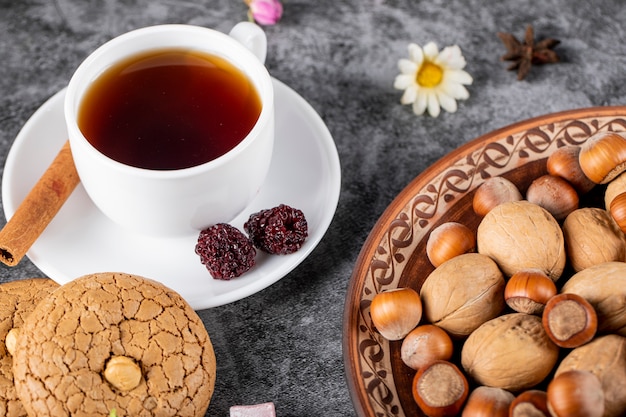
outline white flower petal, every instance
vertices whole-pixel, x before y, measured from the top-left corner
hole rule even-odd
[[[461,70],[457,70],[449,69],[444,72],[444,82],[452,82],[460,84],[470,85],[473,83],[473,79],[471,75],[465,71]]]
[[[458,92],[459,92],[457,99],[458,100],[465,100],[469,98],[470,94],[468,90],[462,85],[461,84],[458,88]]]
[[[437,45],[433,42],[429,42],[424,46],[423,50],[425,58],[430,59],[428,60],[434,61],[439,53]]]
[[[435,61],[435,63],[447,68],[456,70],[461,69],[466,65],[466,61],[461,52],[460,48],[456,45],[446,47],[441,51]]]
[[[427,95],[422,91],[418,91],[418,93],[412,107],[414,114],[418,115],[422,115],[425,111],[427,106]]]
[[[448,82],[440,86],[440,90],[449,96],[457,100],[464,100],[469,98],[469,93],[467,89],[463,85],[456,83]]]
[[[437,94],[437,98],[439,102],[439,103],[444,110],[450,113],[452,113],[456,112],[457,108],[457,103],[455,99],[444,92],[442,91],[438,91]]]
[[[400,90],[404,90],[408,88],[410,86],[415,84],[415,79],[414,75],[402,74],[401,74],[397,76],[396,77],[394,81],[394,88]]]
[[[424,53],[421,47],[414,43],[412,43],[408,45],[409,59],[419,66],[421,65],[424,59]]]
[[[414,75],[417,71],[419,67],[419,65],[412,61],[407,59],[400,59],[398,62],[398,67],[401,73]]]
[[[431,116],[437,118],[440,113],[440,107],[439,102],[435,93],[433,92],[429,92],[427,98],[427,105],[428,111]]]
[[[401,98],[401,104],[405,105],[407,104],[414,103],[416,99],[418,96],[418,89],[417,85],[413,84],[406,89]]]

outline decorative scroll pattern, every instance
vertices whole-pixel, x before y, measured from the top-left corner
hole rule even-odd
[[[498,176],[527,163],[546,157],[556,149],[566,145],[581,145],[590,136],[599,131],[626,131],[626,119],[613,117],[592,117],[558,122],[539,126],[491,141],[461,157],[434,178],[407,203],[390,223],[375,252],[363,283],[357,326],[358,330],[357,341],[362,383],[375,416],[404,416],[394,381],[388,342],[375,331],[369,315],[369,306],[374,295],[383,290],[397,287],[407,261],[419,242],[427,236],[432,226],[444,212],[462,196],[476,188],[489,177]]]

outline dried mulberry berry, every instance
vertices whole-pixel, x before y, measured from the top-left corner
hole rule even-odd
[[[273,208],[260,211],[251,215],[248,220],[244,225],[244,230],[247,232],[255,247],[266,252],[273,254],[289,254],[295,252],[300,249],[308,235],[308,227],[306,219],[302,211],[291,207],[287,205],[282,204]]]
[[[201,231],[194,251],[199,255],[202,263],[209,271],[215,279],[228,280],[239,276],[246,272],[255,265],[255,261],[256,251],[251,241],[245,234],[235,227],[224,223],[219,223]]]

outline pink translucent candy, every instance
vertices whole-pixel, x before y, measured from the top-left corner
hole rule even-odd
[[[276,417],[274,404],[271,402],[267,402],[269,403],[265,403],[254,405],[246,405],[230,406],[230,417]]]

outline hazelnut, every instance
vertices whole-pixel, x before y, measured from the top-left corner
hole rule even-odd
[[[626,262],[606,262],[585,269],[573,275],[562,287],[562,292],[576,294],[588,301],[593,306],[598,318],[598,333],[604,333],[613,332],[626,337],[626,316],[625,312],[626,298]]]
[[[560,225],[548,211],[537,205],[524,200],[515,202],[504,203],[491,210],[482,220],[477,229],[477,245],[478,253],[491,257],[503,271],[505,275],[510,276],[522,270],[535,269],[542,271],[555,282],[560,277],[565,267],[566,257],[563,235]]]
[[[449,335],[442,329],[437,326],[430,324],[425,324],[415,328],[403,339],[401,347],[401,358],[404,363],[412,369],[417,370],[436,360],[448,360],[452,357],[453,351],[453,342]]]
[[[510,308],[520,313],[535,314],[541,314],[548,300],[557,294],[556,284],[546,274],[539,270],[523,270],[512,275],[507,282],[504,293],[505,301]]]
[[[511,392],[499,388],[483,386],[480,386],[472,391],[463,410],[462,417],[508,417],[510,406],[515,397]]]
[[[510,412],[509,417],[550,417],[547,401],[547,392],[536,389],[530,389],[519,394],[513,401],[510,407],[509,412]]]
[[[19,329],[17,328],[13,328],[8,331],[8,332],[5,339],[5,345],[8,352],[11,356],[14,356],[17,342],[17,340],[19,333]]]
[[[453,258],[436,268],[426,279],[420,291],[425,318],[431,323],[441,327],[454,337],[463,337],[468,335],[479,326],[486,321],[497,316],[504,308],[504,300],[503,296],[505,284],[504,277],[495,262],[487,256],[474,253],[467,253]]]
[[[605,191],[604,198],[605,209],[609,211],[612,200],[618,195],[622,193],[626,192],[626,173],[622,173],[610,182],[608,184]]]
[[[513,313],[500,316],[483,324],[468,337],[463,346],[461,354],[461,362],[465,371],[479,384],[497,387],[512,391],[519,391],[529,389],[544,380],[551,372],[558,359],[559,349],[549,338],[544,330],[539,317],[522,313]]]
[[[105,367],[104,376],[107,381],[116,388],[122,391],[128,391],[138,386],[142,377],[142,373],[138,364],[131,358],[124,356],[113,356],[108,361]]]
[[[604,396],[602,386],[599,379],[592,373],[588,371],[575,370],[571,370],[562,373],[555,377],[549,384],[547,390],[548,408],[551,414],[556,417],[602,417],[604,413]]]
[[[456,416],[461,410],[468,396],[469,390],[469,385],[467,380],[461,371],[451,362],[438,360],[432,363],[418,371],[415,375],[413,380],[412,389],[413,398],[422,411],[428,416],[437,417]]]
[[[614,197],[609,206],[609,211],[613,219],[622,231],[626,233],[626,191]]]
[[[586,344],[570,351],[560,363],[555,373],[555,377],[572,370],[590,371],[599,379],[602,386],[604,397],[604,417],[616,417],[626,415],[626,338],[618,335],[607,335],[598,337]]]
[[[433,229],[429,236],[427,241],[426,252],[429,259],[433,266],[437,267],[447,260],[464,253],[475,251],[476,245],[475,233],[470,228],[463,224],[456,222],[446,222]]]
[[[568,181],[580,194],[584,194],[591,190],[596,184],[588,178],[581,169],[579,161],[580,146],[568,145],[557,149],[547,158],[546,167],[549,174],[560,177]]]
[[[596,333],[597,329],[597,315],[592,305],[583,298],[576,294],[562,293],[551,298],[546,305],[542,318],[542,322],[543,326],[551,340],[558,346],[566,348],[574,348],[582,345],[592,340]]]
[[[578,208],[579,204],[579,200],[578,193],[570,183],[561,177],[550,175],[543,175],[532,182],[527,190],[526,197],[529,202],[536,204],[542,207],[552,214],[557,221],[563,220],[571,212]]]
[[[623,172],[626,167],[626,135],[622,132],[598,132],[590,137],[582,146],[579,156],[579,163],[582,170],[588,178],[597,184],[604,184],[609,182]]]
[[[565,219],[562,228],[569,261],[575,271],[580,271],[600,263],[611,261],[624,261],[626,257],[626,239],[624,234],[608,212],[603,209],[592,207],[585,207],[574,211]]]
[[[380,334],[388,340],[399,340],[403,338],[413,329],[417,326],[422,316],[422,308],[420,296],[416,291],[410,288],[395,288],[375,294],[370,306],[370,315],[373,323]]]
[[[499,176],[489,178],[476,189],[472,203],[474,212],[480,216],[484,216],[492,209],[498,205],[506,202],[522,200],[522,195],[517,186],[507,179]]]

